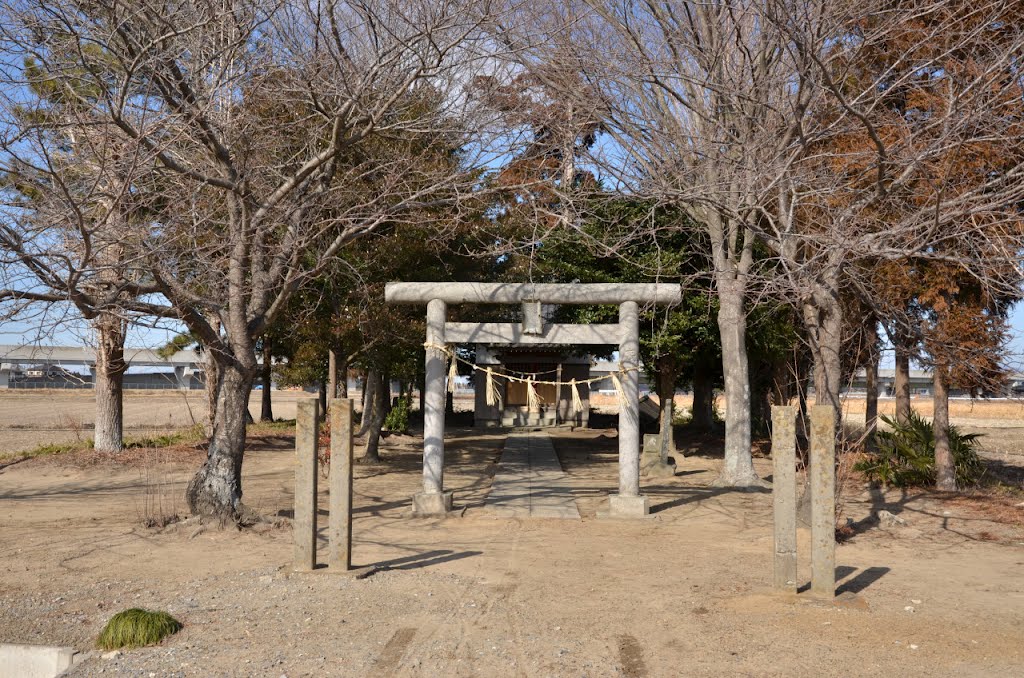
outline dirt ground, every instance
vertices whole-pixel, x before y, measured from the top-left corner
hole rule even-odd
[[[637,522],[600,519],[595,515],[617,484],[615,431],[554,432],[555,447],[572,482],[582,521],[491,519],[484,505],[504,439],[502,432],[450,431],[445,481],[465,513],[447,520],[408,518],[409,499],[420,483],[418,436],[392,436],[384,444],[385,465],[356,468],[353,554],[357,565],[377,565],[380,571],[362,580],[324,571],[291,573],[292,536],[286,522],[243,531],[208,529],[185,523],[161,529],[143,526],[183,510],[183,487],[204,453],[185,447],[134,454],[130,463],[100,461],[85,452],[0,465],[0,642],[68,644],[90,653],[71,675],[212,676],[690,676],[1024,675],[1024,494],[947,499],[928,492],[874,494],[852,486],[844,505],[854,536],[838,546],[839,592],[856,595],[839,606],[771,594],[771,494],[735,492],[709,487],[720,461],[713,442],[694,439],[674,478],[643,483],[652,505],[652,517]],[[244,467],[245,502],[267,516],[288,516],[292,506],[292,438],[284,434],[254,439]],[[162,644],[105,659],[91,647],[112,613],[135,606],[169,610],[185,628]],[[907,525],[886,529],[871,518],[881,507],[899,515]],[[326,488],[321,484],[321,554],[325,554]],[[806,533],[801,533],[801,578],[808,576]],[[756,459],[762,477],[770,474],[770,460]],[[1018,439],[1010,463],[1021,460]]]

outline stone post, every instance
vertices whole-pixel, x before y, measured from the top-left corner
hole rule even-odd
[[[619,313],[621,335],[619,350],[619,362],[626,371],[620,378],[626,401],[620,404],[619,423],[619,494],[609,496],[609,515],[616,517],[641,517],[649,513],[648,498],[639,493],[640,452],[638,372],[639,360],[639,333],[638,304],[634,300],[621,303]]]
[[[444,515],[451,510],[452,494],[443,490],[444,436],[444,428],[446,397],[445,383],[447,356],[442,348],[445,344],[444,327],[446,320],[446,302],[435,299],[428,302],[426,320],[425,396],[423,405],[424,425],[423,490],[413,498],[413,514],[420,516],[431,516]]]
[[[294,567],[298,570],[313,570],[316,564],[317,516],[317,463],[319,415],[319,402],[315,399],[304,399],[297,402],[295,456],[294,513],[293,525],[294,539]]]
[[[774,569],[773,586],[775,590],[795,593],[797,588],[797,566],[796,481],[795,465],[796,457],[796,443],[795,428],[797,408],[793,406],[772,406],[772,440],[773,480],[772,485],[774,537]]]
[[[328,565],[332,568],[351,570],[351,550],[353,478],[352,413],[353,404],[351,399],[333,399],[330,405],[331,429],[331,448],[329,485],[329,552]]]
[[[811,432],[810,471],[811,515],[811,590],[813,594],[831,599],[835,591],[835,465],[836,411],[829,404],[810,407]]]

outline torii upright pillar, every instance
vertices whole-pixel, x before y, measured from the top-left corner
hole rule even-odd
[[[444,436],[446,398],[445,390],[446,356],[444,349],[447,306],[444,300],[434,299],[427,303],[426,326],[425,389],[423,406],[424,422],[423,490],[413,497],[413,514],[419,516],[430,516],[445,515],[452,507],[452,492],[443,490]]]
[[[640,435],[639,422],[639,337],[638,304],[634,300],[619,304],[619,326],[620,330],[619,361],[623,372],[621,382],[624,397],[619,416],[619,494],[609,496],[609,515],[613,517],[639,517],[649,514],[648,498],[639,492]]]

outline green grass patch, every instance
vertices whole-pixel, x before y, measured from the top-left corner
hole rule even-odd
[[[162,434],[142,436],[125,436],[124,443],[124,449],[155,448],[163,448],[185,443],[197,442],[206,436],[202,425],[198,424],[187,429]],[[17,452],[0,454],[0,461],[9,461],[84,451],[94,449],[94,442],[91,437],[83,440],[60,443],[44,443],[30,449]]]
[[[252,435],[268,435],[279,434],[283,432],[294,432],[295,422],[294,418],[290,420],[281,419],[269,422],[263,421],[259,421],[248,425],[247,430],[247,434]]]
[[[198,441],[204,437],[205,433],[202,425],[197,424],[187,429],[166,434],[128,438],[125,439],[125,448],[156,448],[167,447],[183,443]]]
[[[97,647],[106,650],[139,647],[155,644],[182,629],[182,624],[168,613],[161,611],[152,611],[139,608],[132,608],[116,614],[109,620],[97,639]]]
[[[39,444],[34,448],[17,452],[0,454],[0,461],[11,461],[37,457],[54,455],[83,450],[93,449],[94,445],[92,438],[83,440],[64,443],[47,443]]]

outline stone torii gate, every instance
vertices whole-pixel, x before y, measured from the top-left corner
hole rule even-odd
[[[413,513],[418,516],[445,515],[452,508],[452,492],[444,490],[443,483],[446,353],[445,344],[482,342],[515,345],[548,344],[618,344],[625,402],[620,405],[619,428],[619,494],[609,496],[609,516],[638,517],[648,514],[648,500],[639,490],[640,445],[638,376],[639,360],[639,303],[676,304],[682,302],[679,285],[661,283],[635,284],[425,283],[392,283],[386,284],[385,297],[387,303],[426,304],[426,338],[424,419],[423,490],[413,497]],[[540,305],[545,304],[615,304],[619,306],[619,322],[615,324],[544,324]],[[523,323],[447,323],[447,306],[458,303],[522,304]]]

